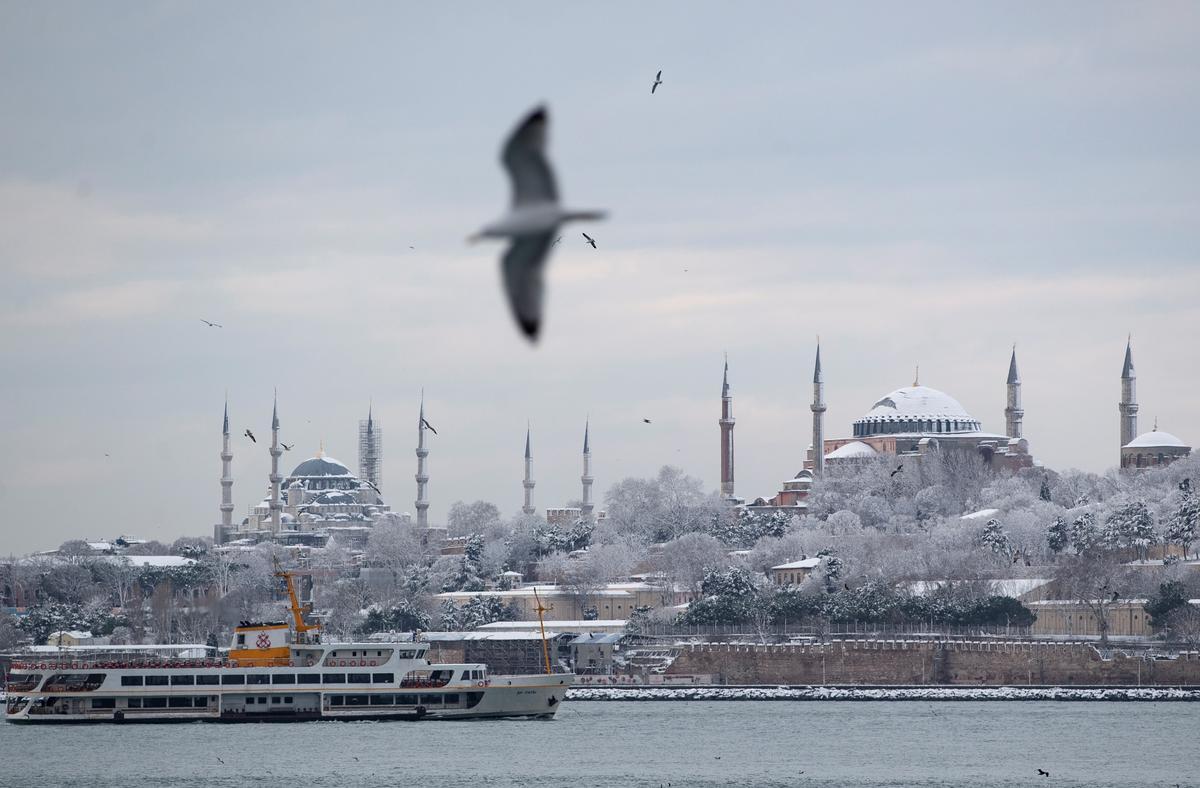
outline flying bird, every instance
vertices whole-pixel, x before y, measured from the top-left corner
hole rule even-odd
[[[903,465],[902,463],[889,474],[889,478],[894,476],[902,470]]]
[[[643,422],[647,424],[651,424],[652,423],[650,419],[643,418]]]
[[[556,245],[562,240],[562,236],[557,236],[552,245]]]
[[[248,427],[243,434],[253,442],[256,443],[256,439],[254,435]]]
[[[658,85],[663,84],[662,79],[661,81],[662,70],[659,70],[656,75],[654,83],[653,83],[651,92],[654,94]]]
[[[506,215],[483,228],[470,239],[507,238],[512,240],[501,261],[505,289],[515,319],[528,340],[536,341],[541,323],[544,285],[543,274],[547,255],[559,226],[568,221],[603,219],[605,214],[599,211],[569,211],[560,206],[554,174],[545,153],[549,114],[544,106],[539,106],[522,119],[503,147],[501,159],[512,185],[512,205]]]
[[[226,763],[218,756],[215,756],[218,761],[222,764]]]
[[[204,323],[208,326],[211,327],[223,328],[222,325],[214,322],[203,319],[200,321]]]
[[[595,250],[597,247],[595,240],[589,236],[585,233],[581,233],[586,240],[591,246]]]
[[[295,444],[287,445],[289,444],[283,443],[281,441],[281,446],[285,449],[283,450],[289,451],[293,448]]]
[[[1039,776],[1046,776],[1046,777],[1050,776],[1050,773],[1038,767],[1037,772]]]
[[[421,419],[421,423],[424,427],[428,429],[436,435],[438,434],[437,430],[423,417]]]

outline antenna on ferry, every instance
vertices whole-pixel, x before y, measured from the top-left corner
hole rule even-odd
[[[535,611],[538,616],[546,675],[549,675],[552,673],[544,625],[544,613],[554,609],[551,607],[546,607],[542,605],[535,586],[534,585],[533,589],[536,605]]]

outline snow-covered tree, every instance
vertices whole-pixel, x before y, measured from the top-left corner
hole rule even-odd
[[[980,544],[989,549],[1007,563],[1012,559],[1012,546],[999,520],[993,518],[988,520],[980,536]]]
[[[1150,546],[1157,542],[1157,534],[1155,530],[1153,516],[1143,501],[1138,500],[1126,504],[1113,511],[1106,520],[1101,542],[1110,548],[1130,548],[1135,550],[1139,559],[1145,559]]]
[[[1056,554],[1060,553],[1067,549],[1071,542],[1071,536],[1070,529],[1065,519],[1057,515],[1047,530],[1047,543],[1050,550]]]
[[[1178,484],[1179,498],[1177,506],[1167,522],[1164,538],[1166,542],[1180,546],[1186,558],[1191,545],[1200,533],[1200,502],[1193,491],[1190,478],[1186,478]]]

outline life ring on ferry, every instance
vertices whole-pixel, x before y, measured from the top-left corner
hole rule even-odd
[[[373,660],[370,661],[370,666],[373,667],[377,666],[377,661]]]
[[[314,660],[311,656],[306,659],[306,663],[305,663],[307,667],[311,667],[315,664]]]
[[[475,683],[476,688],[477,687],[483,687],[485,686],[485,682],[481,680],[480,680]]]
[[[295,665],[294,661],[290,660],[287,662],[288,667],[295,667]]]
[[[346,660],[339,660],[338,665],[340,667],[345,667],[346,665]]]

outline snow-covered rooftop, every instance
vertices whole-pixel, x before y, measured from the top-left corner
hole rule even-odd
[[[626,625],[626,619],[598,619],[594,620],[556,620],[552,622],[553,627],[567,631],[578,631],[582,630],[599,631],[616,631],[623,630]],[[539,628],[539,621],[499,621],[480,626],[478,630],[501,631],[523,631]]]
[[[100,556],[101,559],[116,563],[128,563],[133,566],[163,568],[175,568],[193,565],[197,562],[193,559],[180,556],[169,555],[165,556],[153,555],[133,555],[124,554],[111,556]]]
[[[898,389],[886,395],[874,404],[871,410],[861,418],[864,420],[928,418],[977,422],[958,401],[941,391],[920,385]]]
[[[1000,513],[999,508],[986,508],[977,511],[962,515],[960,519],[965,520],[973,520],[990,518]]]
[[[795,561],[771,567],[772,570],[786,570],[811,569],[820,565],[821,558],[805,558]]]
[[[853,441],[838,448],[826,455],[825,460],[852,459],[856,459],[873,457],[877,455],[876,449],[865,443],[860,441]]]
[[[1126,445],[1125,448],[1191,448],[1177,437],[1169,433],[1155,430],[1140,435]]]

